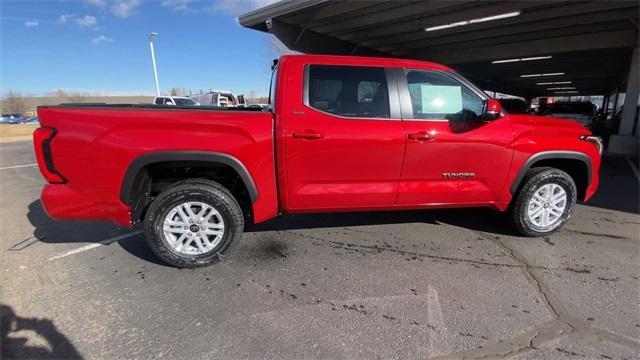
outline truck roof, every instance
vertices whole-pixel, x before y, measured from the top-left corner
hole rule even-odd
[[[307,61],[318,62],[328,64],[332,62],[338,62],[342,64],[347,63],[351,63],[354,65],[375,65],[389,67],[395,67],[414,68],[454,72],[454,70],[444,65],[432,62],[397,58],[375,57],[355,56],[333,55],[299,54],[293,55],[284,55],[280,57],[281,61],[287,61],[287,59],[302,59],[302,61]]]

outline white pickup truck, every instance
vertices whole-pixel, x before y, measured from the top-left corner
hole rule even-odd
[[[168,96],[158,96],[154,98],[154,105],[163,105],[184,106],[199,106],[200,104],[192,99],[188,97]]]

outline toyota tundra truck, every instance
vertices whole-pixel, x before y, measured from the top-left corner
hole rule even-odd
[[[602,142],[583,126],[571,120],[505,113],[498,102],[448,67],[434,63],[399,59],[314,55],[282,56],[274,66],[270,93],[271,109],[89,104],[64,104],[37,108],[41,126],[33,135],[38,166],[46,181],[40,198],[48,215],[55,219],[108,220],[129,228],[142,221],[146,240],[155,254],[165,262],[176,267],[195,267],[216,263],[241,236],[245,222],[260,223],[284,213],[340,212],[468,207],[488,207],[503,212],[516,231],[523,236],[545,236],[559,229],[570,217],[577,201],[588,201],[598,187]]]

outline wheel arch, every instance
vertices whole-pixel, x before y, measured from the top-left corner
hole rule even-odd
[[[187,167],[191,164],[197,164],[203,167],[215,167],[224,166],[233,170],[237,175],[246,189],[251,204],[255,203],[259,196],[254,180],[248,170],[241,161],[234,157],[225,153],[201,151],[160,151],[144,154],[134,159],[128,167],[122,179],[120,195],[120,200],[130,208],[132,223],[137,222],[149,202],[151,179],[147,170],[151,167],[156,165],[181,163],[183,167]]]
[[[575,183],[578,191],[578,197],[581,201],[585,198],[586,190],[591,183],[592,179],[592,164],[590,158],[584,153],[572,151],[545,151],[533,155],[529,157],[519,171],[510,187],[510,191],[511,195],[515,195],[522,184],[522,182],[529,170],[536,167],[546,166],[553,167],[566,172],[571,176]]]

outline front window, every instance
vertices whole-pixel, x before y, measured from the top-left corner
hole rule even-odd
[[[454,121],[476,121],[482,119],[484,102],[482,98],[475,93],[470,89],[451,77],[441,73],[429,71],[411,70],[405,70],[413,111],[413,118],[418,119],[444,119]]]
[[[390,118],[388,87],[384,68],[367,67],[310,65],[308,69],[308,105],[313,108],[324,112],[345,117],[364,118]]]

